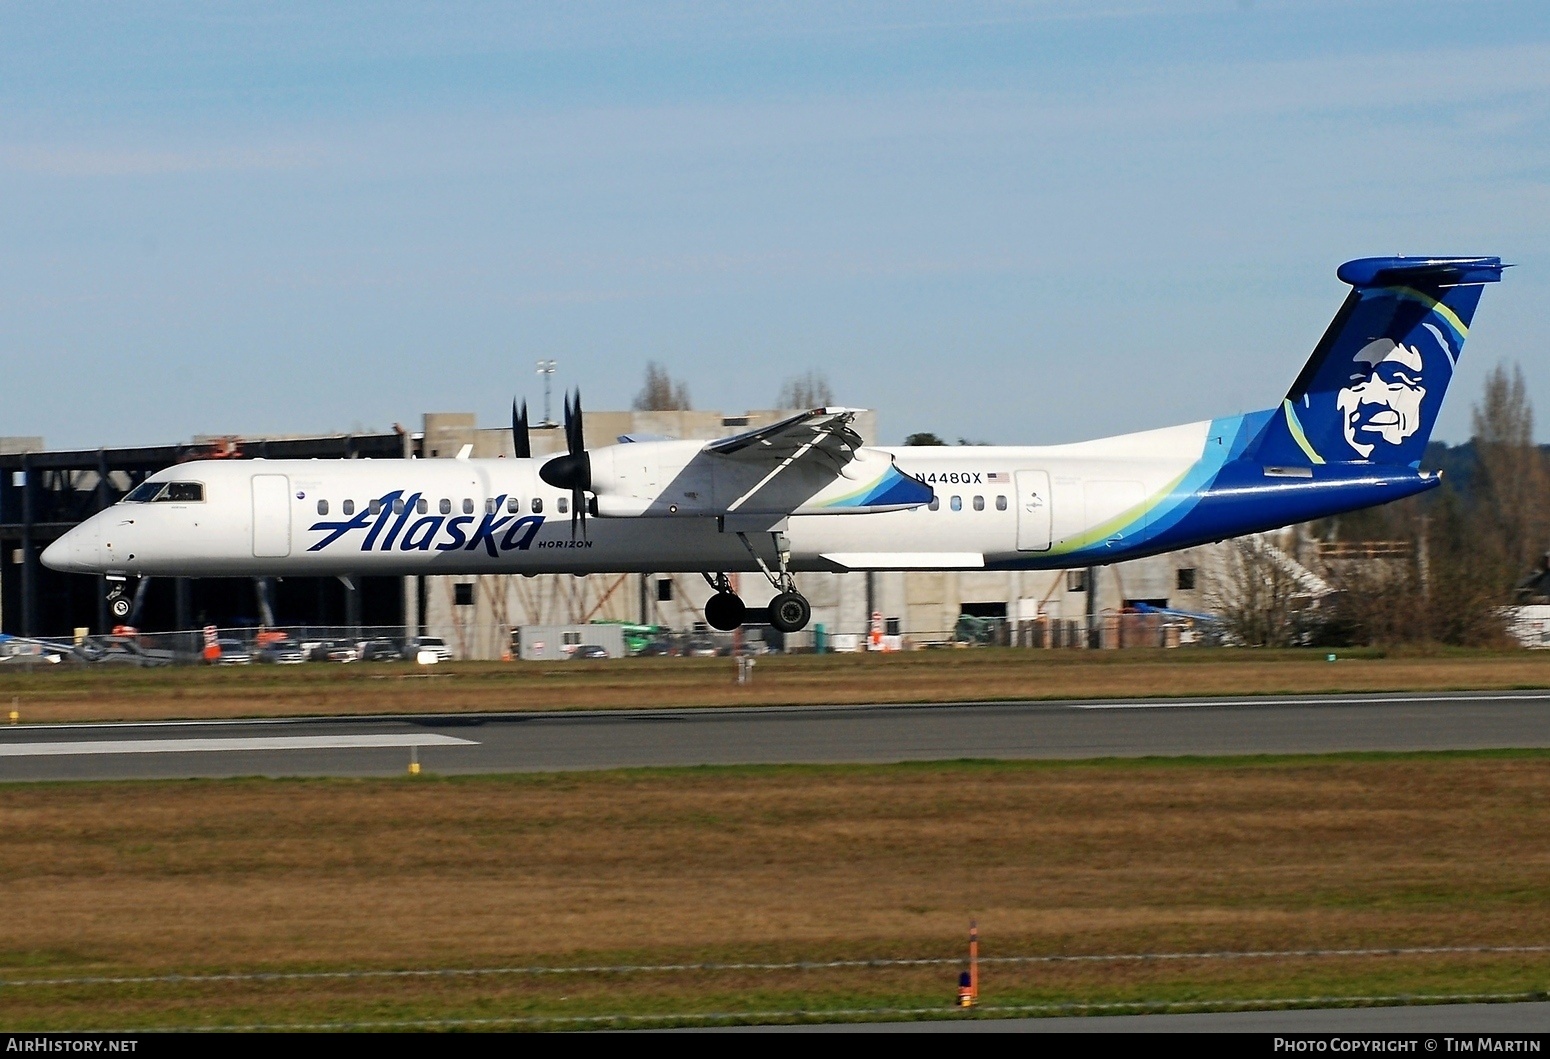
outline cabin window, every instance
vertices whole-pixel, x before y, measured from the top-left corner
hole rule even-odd
[[[564,514],[568,512],[568,501],[566,497],[562,496],[557,499],[557,509],[560,514]]]
[[[1004,495],[998,495],[996,498],[996,510],[1001,511],[1006,511],[1008,508],[1008,498]]]
[[[325,499],[320,499],[317,503],[317,513],[321,516],[326,516],[329,512],[329,502]]]
[[[541,514],[543,511],[543,503],[542,498],[534,497],[531,503],[531,509],[534,514]]]
[[[416,510],[418,514],[425,515],[428,511],[428,501],[421,497],[416,504]]]
[[[976,495],[973,499],[973,509],[976,511],[985,511],[985,501],[983,495]]]
[[[931,512],[940,510],[941,502],[939,497],[934,496],[929,503],[928,508]]]
[[[392,506],[392,510],[394,514],[402,514],[405,509],[405,503],[401,498],[393,501]]]
[[[520,499],[514,495],[507,498],[507,513],[516,514],[520,512],[521,506]]]
[[[152,501],[162,489],[165,483],[159,482],[147,482],[138,486],[127,494],[123,499],[128,502],[139,503]]]
[[[485,514],[492,515],[498,511],[496,498],[487,498],[485,502]]]
[[[344,515],[349,516],[354,515],[356,507],[354,501],[348,499],[343,501],[342,510]]]
[[[381,514],[382,504],[379,499],[373,499],[369,501],[368,507],[370,514],[375,515]]]
[[[962,510],[962,497],[955,495],[951,497],[950,504],[951,510],[956,512]]]
[[[441,515],[451,515],[452,507],[450,499],[444,498],[439,501],[439,511]]]
[[[463,503],[463,513],[466,515],[471,515],[475,512],[474,501],[470,498],[464,498]]]

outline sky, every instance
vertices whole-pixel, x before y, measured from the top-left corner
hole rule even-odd
[[[1550,5],[1536,2],[1089,2],[821,3],[81,3],[0,3],[0,435],[41,435],[55,449],[165,443],[200,434],[316,433],[418,426],[423,411],[475,411],[486,426],[507,422],[512,396],[543,403],[535,361],[557,359],[556,389],[580,387],[587,408],[627,408],[651,359],[686,381],[695,407],[733,412],[772,406],[785,379],[818,369],[842,404],[877,409],[884,443],[919,430],[1001,444],[1054,444],[1276,405],[1343,298],[1334,268],[1349,257],[1395,254],[1496,254],[1519,265],[1485,293],[1435,437],[1463,442],[1487,371],[1498,362],[1522,364],[1545,441],[1550,429]]]

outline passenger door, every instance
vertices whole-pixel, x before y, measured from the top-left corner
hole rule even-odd
[[[285,475],[262,474],[253,476],[251,480],[253,512],[253,556],[258,557],[287,557],[291,552],[291,524],[289,480]]]
[[[1044,471],[1027,470],[1015,472],[1017,515],[1017,548],[1021,551],[1048,551],[1051,546],[1051,497],[1049,474]]]

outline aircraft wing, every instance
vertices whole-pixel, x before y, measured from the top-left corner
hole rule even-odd
[[[772,463],[782,462],[816,449],[834,459],[838,466],[848,462],[864,442],[850,425],[859,410],[841,406],[812,409],[764,427],[707,443],[703,451],[738,460]]]

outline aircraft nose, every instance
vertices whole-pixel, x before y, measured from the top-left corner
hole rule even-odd
[[[90,522],[72,528],[44,549],[40,559],[47,568],[62,572],[83,573],[99,572],[100,560],[98,542],[101,531]]]

